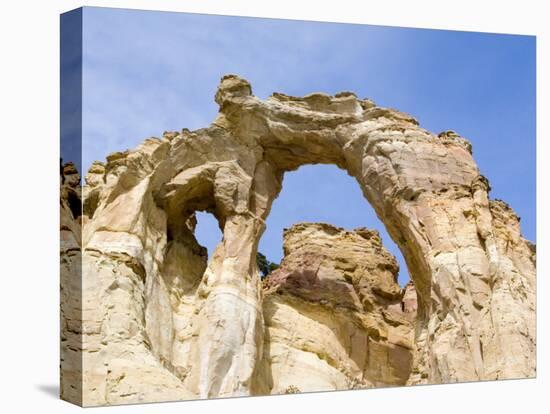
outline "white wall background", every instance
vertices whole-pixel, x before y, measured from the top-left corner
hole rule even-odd
[[[0,17],[0,183],[0,411],[9,413],[22,412],[56,413],[75,412],[80,409],[57,399],[59,318],[58,313],[58,246],[59,74],[59,13],[84,5],[71,0],[37,1],[2,1]],[[538,235],[538,376],[536,380],[508,381],[299,395],[143,405],[96,409],[101,412],[122,413],[240,412],[277,413],[331,413],[344,411],[391,413],[398,412],[413,413],[544,412],[550,388],[548,327],[550,294],[548,249],[550,237],[541,230],[550,228],[546,211],[550,207],[548,191],[550,144],[549,113],[550,38],[546,2],[538,0],[507,1],[471,0],[441,1],[415,0],[369,1],[225,0],[133,0],[107,1],[88,1],[85,5],[197,12],[206,13],[419,27],[537,35],[538,118]]]

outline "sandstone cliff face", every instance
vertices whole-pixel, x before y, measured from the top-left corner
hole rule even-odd
[[[354,322],[361,342],[364,338],[382,356],[394,346],[408,347],[389,338],[394,326],[388,321],[378,327],[387,337],[371,335],[384,313],[390,313],[401,299],[389,274],[344,270],[328,271],[337,265],[323,262],[321,277],[350,293],[345,301],[335,293],[288,292],[293,280],[281,273],[303,260],[310,272],[315,270],[306,258],[292,257],[279,273],[281,296],[263,292],[256,262],[256,250],[272,203],[280,191],[284,173],[310,163],[333,163],[356,179],[365,196],[404,255],[418,297],[409,385],[535,376],[535,273],[534,248],[521,236],[518,217],[502,202],[489,200],[489,185],[474,162],[469,142],[451,130],[435,135],[421,128],[415,118],[345,92],[333,96],[317,93],[298,98],[277,93],[264,101],[253,96],[249,82],[230,74],[222,79],[215,98],[221,110],[211,126],[200,130],[165,133],[161,139],[149,138],[136,149],[109,155],[106,162],[93,164],[82,188],[77,183],[62,202],[62,343],[76,343],[63,349],[82,358],[81,369],[64,358],[62,392],[68,400],[80,393],[83,405],[247,395],[280,391],[283,387],[265,380],[265,352],[287,345],[298,351],[302,345],[286,343],[277,314],[284,311],[306,323],[317,316],[302,307],[318,295],[326,295],[327,304],[315,305],[327,318],[323,326],[343,322],[339,339],[348,340]],[[320,382],[309,386],[340,388],[362,377],[360,385],[397,384],[404,382],[404,371],[373,372],[370,363],[358,363],[355,343],[352,351],[323,350],[341,361],[336,372],[328,368]],[[195,211],[211,211],[217,219],[224,236],[209,262],[193,235]],[[82,193],[82,215],[77,218],[67,198],[72,191]],[[83,293],[77,302],[63,295],[73,285]],[[343,303],[346,312],[330,316],[323,309]],[[80,391],[68,390],[67,378],[82,378]],[[281,362],[275,362],[272,377],[285,376]],[[309,272],[298,270],[308,280]],[[356,319],[374,319],[364,324]]]
[[[395,385],[405,385],[411,370],[414,335],[412,322],[404,316],[401,303],[402,293],[397,281],[398,266],[395,259],[383,248],[377,232],[364,229],[348,231],[325,224],[299,224],[284,232],[285,256],[279,269],[272,273],[264,282],[263,310],[266,329],[264,339],[265,363],[261,371],[272,393],[277,394],[286,392],[294,387],[301,391],[323,391]]]
[[[82,405],[82,380],[83,376],[82,361],[83,351],[82,296],[82,266],[81,233],[81,195],[80,176],[71,162],[61,166],[60,177],[60,307],[61,336],[60,361],[61,383],[60,390],[62,398]]]

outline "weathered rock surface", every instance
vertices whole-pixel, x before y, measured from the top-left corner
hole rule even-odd
[[[278,308],[276,301],[264,299],[255,257],[271,204],[281,189],[284,173],[309,163],[333,163],[356,179],[365,196],[404,255],[418,297],[412,368],[407,384],[451,382],[535,376],[535,256],[533,246],[520,236],[519,219],[505,203],[488,199],[489,185],[473,161],[471,144],[452,130],[436,135],[421,128],[415,118],[345,92],[332,96],[316,93],[299,98],[277,93],[264,101],[253,96],[249,82],[232,75],[223,77],[215,97],[221,112],[210,127],[194,131],[184,130],[145,140],[137,149],[108,155],[106,163],[95,163],[87,174],[82,189],[82,216],[76,217],[66,197],[62,210],[62,336],[82,362],[82,404],[90,405],[247,395],[266,392],[265,374],[265,319],[275,323],[277,314],[264,316],[264,309]],[[224,234],[209,263],[193,234],[195,210],[214,213]],[[365,384],[402,383],[402,375],[366,374]],[[356,377],[366,365],[349,365],[334,387]],[[63,356],[62,375],[80,379],[79,368]],[[68,299],[63,292],[80,283],[81,299]],[[390,285],[364,287],[364,292],[389,292]],[[62,380],[62,395],[71,401],[73,395]],[[299,292],[281,295],[303,301]],[[289,306],[286,311],[304,314]],[[353,287],[356,296],[363,290]]]
[[[279,269],[273,272],[264,282],[264,297],[263,304],[265,325],[263,379],[272,394],[281,394],[294,387],[302,392],[336,390],[405,384],[410,376],[414,338],[413,323],[403,314],[401,301],[403,292],[397,283],[398,266],[395,258],[383,248],[377,232],[364,229],[348,231],[325,224],[299,224],[284,232],[285,256]]]
[[[405,286],[402,300],[402,311],[413,321],[416,317],[418,306],[418,302],[416,290],[413,282],[409,281]]]
[[[82,404],[82,385],[83,374],[82,359],[83,355],[82,310],[82,261],[81,238],[81,195],[80,176],[71,162],[61,166],[60,177],[60,310],[61,334],[60,361],[61,383],[60,390],[61,398],[75,403]]]

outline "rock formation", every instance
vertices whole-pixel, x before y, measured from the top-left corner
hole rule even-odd
[[[80,176],[72,162],[61,166],[60,177],[60,309],[61,332],[60,337],[61,342],[60,359],[61,385],[60,389],[62,398],[75,403],[82,404],[83,369],[82,365],[83,345],[82,302],[82,270],[81,219],[82,214]]]
[[[418,305],[417,295],[415,287],[413,282],[409,281],[406,285],[404,289],[402,301],[402,311],[410,318],[408,319],[414,320],[416,316]]]
[[[518,217],[504,202],[489,200],[489,184],[474,162],[470,143],[452,130],[435,135],[421,128],[415,118],[345,92],[332,96],[317,92],[301,98],[276,93],[264,101],[254,97],[249,82],[231,74],[223,78],[215,97],[220,113],[209,128],[165,133],[162,138],[150,138],[134,150],[109,154],[106,163],[93,163],[82,187],[62,173],[62,396],[68,400],[88,405],[234,396],[383,385],[440,383],[535,376],[535,248],[521,236]],[[284,173],[315,162],[334,164],[356,179],[365,197],[403,253],[414,285],[403,293],[395,283],[395,263],[370,230],[347,232],[324,225],[297,226],[287,232],[285,243],[291,247],[280,270],[273,273],[262,290],[255,254],[272,204],[281,189]],[[213,212],[224,235],[210,261],[194,236],[195,211]],[[290,379],[283,352],[298,371],[309,372],[310,382]],[[311,331],[299,330],[298,322],[315,326]],[[81,195],[81,210],[74,206]],[[333,237],[343,242],[331,245]]]
[[[402,292],[397,282],[398,265],[394,257],[383,248],[377,232],[365,229],[348,231],[325,224],[299,224],[284,232],[284,258],[279,269],[273,272],[264,282],[263,314],[265,323],[263,379],[270,393],[285,393],[291,386],[303,391],[321,391],[395,385],[405,385],[410,374],[414,339],[413,324],[402,312]]]

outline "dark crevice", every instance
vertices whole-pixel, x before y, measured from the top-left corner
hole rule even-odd
[[[73,191],[69,191],[67,195],[67,201],[72,214],[73,218],[76,219],[82,215],[82,204],[80,199],[77,194]]]

